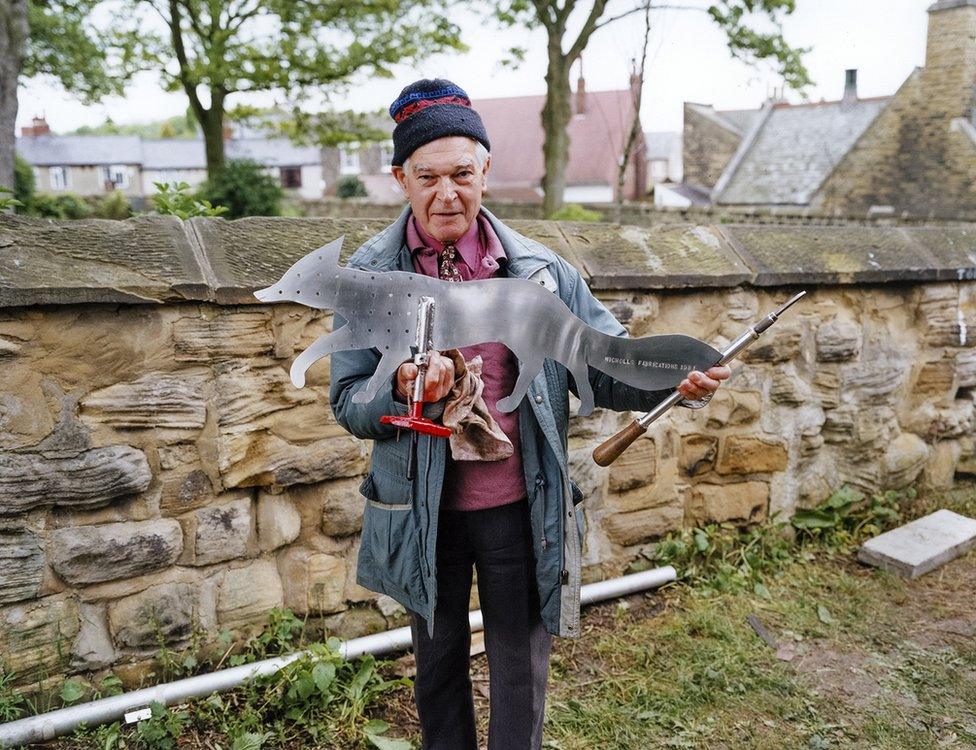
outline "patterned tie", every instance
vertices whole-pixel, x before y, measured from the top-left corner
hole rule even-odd
[[[455,261],[457,249],[453,243],[450,243],[445,246],[440,258],[439,275],[440,279],[455,282],[461,282],[462,278]]]

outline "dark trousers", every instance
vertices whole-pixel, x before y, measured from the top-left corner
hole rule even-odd
[[[473,564],[477,571],[477,584],[483,615],[490,684],[489,750],[536,750],[541,747],[545,695],[551,639],[541,622],[527,500],[479,511],[441,511],[438,532],[437,559],[438,600],[434,616],[434,636],[430,639],[425,618],[411,612],[411,628],[416,661],[415,696],[425,750],[478,750],[469,666],[470,636],[468,617]]]

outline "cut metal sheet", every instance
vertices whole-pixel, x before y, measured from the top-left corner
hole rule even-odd
[[[718,362],[722,353],[692,337],[679,334],[629,338],[609,335],[587,326],[558,296],[528,279],[498,278],[457,283],[408,272],[359,270],[338,266],[342,236],[297,261],[276,284],[254,293],[262,301],[293,301],[316,308],[335,310],[348,321],[344,326],[319,338],[295,359],[291,369],[292,383],[302,388],[307,369],[317,360],[336,351],[375,348],[382,357],[367,386],[353,397],[354,403],[368,403],[385,387],[400,364],[410,358],[416,327],[417,304],[422,295],[434,298],[437,311],[433,336],[434,348],[441,351],[480,343],[501,342],[513,352],[521,366],[513,392],[496,403],[501,413],[515,410],[547,357],[564,365],[577,383],[581,403],[580,414],[589,414],[595,405],[588,377],[588,366],[641,390],[655,390],[676,387],[690,371],[707,369]]]

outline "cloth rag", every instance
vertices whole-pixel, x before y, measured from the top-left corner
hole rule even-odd
[[[445,403],[442,423],[451,428],[450,445],[452,457],[458,461],[495,461],[508,458],[513,455],[514,449],[512,443],[489,411],[483,397],[484,383],[481,376],[483,364],[480,354],[468,362],[456,348],[442,352],[454,362],[455,374],[454,383]]]

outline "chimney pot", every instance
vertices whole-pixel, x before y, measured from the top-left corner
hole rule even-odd
[[[35,116],[32,119],[32,125],[22,127],[21,132],[22,136],[28,137],[32,137],[50,134],[50,128],[44,116]]]
[[[857,86],[857,69],[847,69],[845,72],[845,85],[843,97],[843,102],[848,103],[858,101]]]
[[[578,77],[577,85],[575,114],[582,115],[586,114],[586,99],[585,80],[582,74]]]

